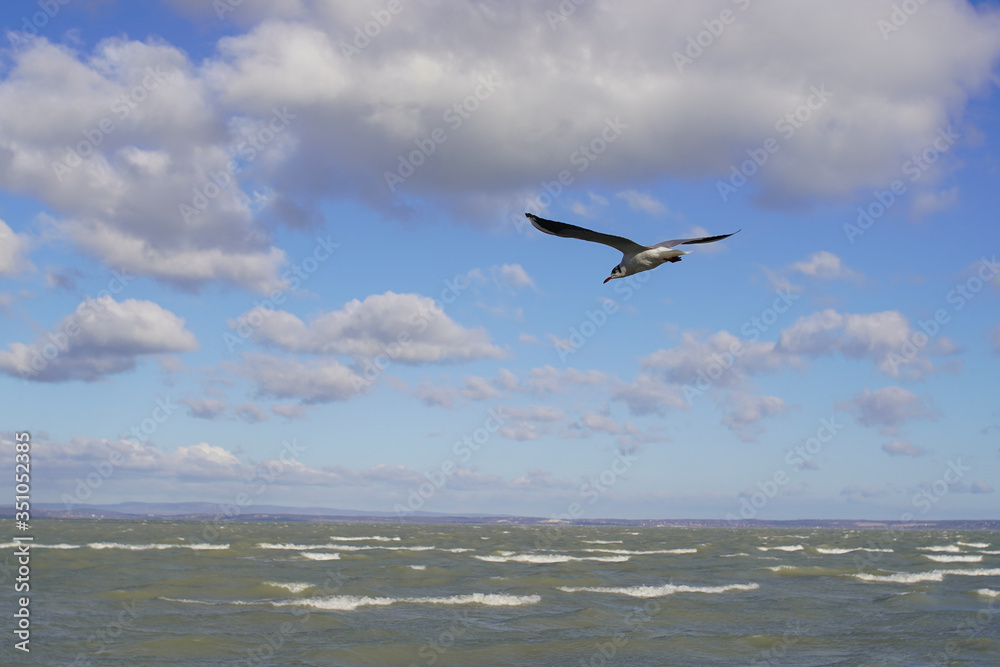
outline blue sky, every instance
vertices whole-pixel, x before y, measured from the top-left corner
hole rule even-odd
[[[7,417],[0,447],[12,459],[14,432],[32,433],[33,500],[61,504],[187,501],[397,511],[511,513],[563,518],[995,518],[1000,467],[997,365],[1000,358],[1000,237],[995,220],[1000,124],[996,89],[1000,15],[991,4],[873,2],[824,10],[789,2],[579,3],[346,3],[171,0],[158,3],[16,1],[5,14],[0,80],[0,375]],[[606,246],[543,235],[524,223],[524,211],[653,244],[671,238],[741,232],[717,244],[698,246],[681,263],[602,284],[621,256]]]

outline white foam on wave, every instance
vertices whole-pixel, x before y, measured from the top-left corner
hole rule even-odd
[[[918,550],[922,550],[936,552],[958,553],[963,550],[957,545],[936,545],[938,546],[917,547]]]
[[[851,548],[829,548],[817,547],[815,552],[822,554],[831,554],[836,555],[849,553],[858,551],[877,552],[893,553],[894,549],[870,548],[861,547]]]
[[[119,549],[139,551],[150,550],[184,549],[199,550],[227,550],[231,546],[228,544],[213,544],[203,543],[181,544],[151,543],[153,544],[127,544],[111,542],[97,542],[86,545],[90,548],[97,549]]]
[[[944,576],[949,575],[974,576],[1000,576],[1000,568],[976,568],[974,569],[939,569],[926,572],[912,573],[898,572],[887,575],[878,575],[863,573],[851,575],[864,581],[888,583],[917,583],[927,581],[942,581]]]
[[[264,585],[281,588],[292,593],[299,593],[313,587],[313,584],[302,582],[292,582],[288,583],[276,582],[264,582]]]
[[[719,556],[721,557],[744,557],[749,556],[749,554],[741,552],[739,553],[727,554],[723,554]]]
[[[508,553],[501,555],[474,556],[474,558],[487,562],[514,562],[547,564],[577,561],[614,562],[624,562],[629,560],[630,556],[625,555],[607,556],[591,556],[577,557],[561,554],[513,554]]]
[[[646,598],[661,597],[678,593],[688,593],[686,592],[713,594],[724,593],[732,591],[744,591],[755,590],[759,588],[759,584],[753,583],[746,584],[734,584],[719,586],[695,586],[667,584],[659,586],[652,586],[648,585],[627,587],[558,587],[558,590],[569,593],[580,592],[608,593],[619,594],[635,597]]]
[[[322,610],[353,611],[364,606],[384,606],[398,603],[460,605],[465,604],[481,604],[487,606],[520,606],[537,604],[541,598],[537,595],[520,596],[504,594],[474,593],[444,597],[425,597],[403,598],[356,596],[344,595],[269,602],[276,607],[291,606],[306,606]]]
[[[945,555],[923,554],[924,557],[937,562],[967,562],[971,563],[976,562],[981,562],[983,557],[980,555]]]
[[[982,549],[989,547],[991,543],[977,543],[979,542],[974,543],[958,541],[956,544],[973,548]]]
[[[419,571],[426,570],[426,566],[424,565],[410,565],[409,568],[415,570]]]
[[[581,549],[585,552],[608,553],[632,555],[661,554],[684,554],[697,553],[697,548],[683,548],[660,550],[630,550],[620,549],[598,548]]]
[[[758,550],[763,551],[769,551],[776,550],[788,552],[793,552],[800,551],[804,549],[804,545],[781,545],[783,546],[763,547],[757,547]]]
[[[0,543],[0,548],[4,549],[15,548],[19,546],[24,545],[31,549],[76,549],[81,548],[81,545],[67,544],[63,543],[57,544],[37,544],[29,541],[21,542],[12,542]]]
[[[350,537],[338,536],[330,536],[330,539],[340,541],[376,541],[380,542],[393,541],[401,541],[401,537],[373,536],[354,536]]]
[[[294,550],[298,551],[322,549],[344,551],[381,550],[420,551],[432,550],[436,548],[432,546],[395,546],[391,547],[387,546],[367,545],[349,545],[329,543],[325,544],[315,544],[311,545],[288,543],[258,543],[258,547],[263,549],[280,550]]]
[[[985,550],[981,550],[980,553],[988,555],[1000,555],[1000,551],[996,550],[990,550],[992,551]]]
[[[620,540],[583,540],[583,543],[592,544],[620,544],[624,541]]]
[[[300,555],[308,559],[313,560],[320,561],[339,560],[341,557],[339,553],[308,552],[300,552]]]
[[[992,598],[1000,597],[1000,590],[986,588],[975,590],[976,594],[987,597],[994,597]]]

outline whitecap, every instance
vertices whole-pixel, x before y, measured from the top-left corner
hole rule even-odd
[[[330,539],[340,541],[376,541],[380,542],[391,541],[401,541],[401,537],[393,537],[379,536],[354,536],[350,537],[338,536],[330,536]]]
[[[973,548],[982,549],[989,547],[991,543],[983,543],[975,542],[977,543],[963,542],[959,541],[957,544]]]
[[[618,549],[596,548],[581,549],[585,552],[597,552],[632,555],[661,554],[688,554],[697,552],[697,548],[684,548],[661,550],[630,550]]]
[[[780,550],[778,551],[792,552],[799,551],[804,549],[803,545],[782,545],[784,546],[764,547],[757,547],[758,550],[763,551]]]
[[[975,592],[979,595],[987,597],[1000,597],[1000,590],[986,588],[975,590]]]
[[[982,561],[982,555],[945,555],[923,554],[924,557],[937,562],[968,562],[970,563]]]
[[[940,545],[936,546],[917,547],[918,550],[923,550],[927,551],[940,552],[957,553],[961,552],[961,548],[956,545]]]
[[[16,542],[0,543],[0,549],[4,549],[15,548],[22,545],[29,549],[74,549],[81,548],[81,545],[77,545],[61,543],[59,544],[48,544],[34,543],[30,541],[25,541],[23,542]]]
[[[837,555],[859,551],[876,552],[893,553],[894,549],[870,548],[861,547],[851,548],[830,548],[816,547],[816,553]]]
[[[583,543],[592,544],[620,544],[624,541],[620,540],[583,540]]]
[[[264,585],[281,588],[292,593],[299,593],[313,587],[313,584],[302,582],[292,582],[288,583],[276,582],[264,582]]]
[[[510,552],[503,552],[499,555],[474,556],[474,558],[487,562],[515,562],[544,564],[563,563],[573,561],[618,562],[624,562],[630,559],[628,555],[608,556],[595,556],[577,557],[561,554],[517,554]]]
[[[695,586],[667,584],[659,586],[652,586],[648,585],[627,587],[558,587],[559,590],[570,593],[578,592],[611,593],[643,598],[661,597],[678,593],[694,592],[712,594],[723,593],[731,591],[744,591],[755,590],[759,588],[759,584],[753,583],[746,584],[734,584],[719,586]]]
[[[227,550],[231,546],[228,544],[212,544],[204,543],[182,544],[167,544],[163,543],[141,544],[126,544],[110,542],[96,542],[87,544],[88,548],[97,549],[119,549],[139,551],[150,550],[156,550],[177,549],[181,548],[195,550]]]
[[[340,553],[306,552],[300,552],[300,555],[308,559],[317,561],[340,560]]]
[[[445,597],[429,597],[397,598],[341,595],[318,598],[310,598],[282,601],[274,601],[269,604],[280,607],[289,606],[307,606],[324,610],[352,611],[364,606],[384,606],[398,603],[458,605],[463,604],[480,604],[488,606],[520,606],[536,604],[542,599],[537,595],[520,596],[505,594],[494,594],[475,593]]]
[[[426,570],[426,566],[424,565],[410,565],[409,568],[414,570],[421,571]]]
[[[864,581],[895,583],[917,583],[925,581],[942,581],[945,575],[978,576],[1000,576],[1000,568],[977,568],[973,569],[940,569],[927,572],[913,573],[898,572],[886,575],[877,575],[862,573],[851,575]]]

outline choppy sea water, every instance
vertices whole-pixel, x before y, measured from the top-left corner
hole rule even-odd
[[[0,555],[5,624],[0,664],[66,665],[1000,665],[1000,532],[748,529],[293,523],[206,523],[171,521],[43,520],[31,526],[31,654],[13,650],[14,542],[3,543]],[[15,534],[10,520],[2,520],[3,535]]]

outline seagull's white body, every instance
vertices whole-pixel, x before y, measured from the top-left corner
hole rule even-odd
[[[673,240],[660,243],[653,246],[644,246],[626,238],[597,232],[565,223],[543,219],[526,212],[527,217],[535,228],[545,233],[566,238],[571,238],[600,243],[615,248],[623,253],[622,261],[612,269],[611,274],[604,282],[656,268],[664,263],[681,261],[682,256],[691,253],[675,248],[680,245],[708,243],[722,240],[736,233],[715,236]]]

